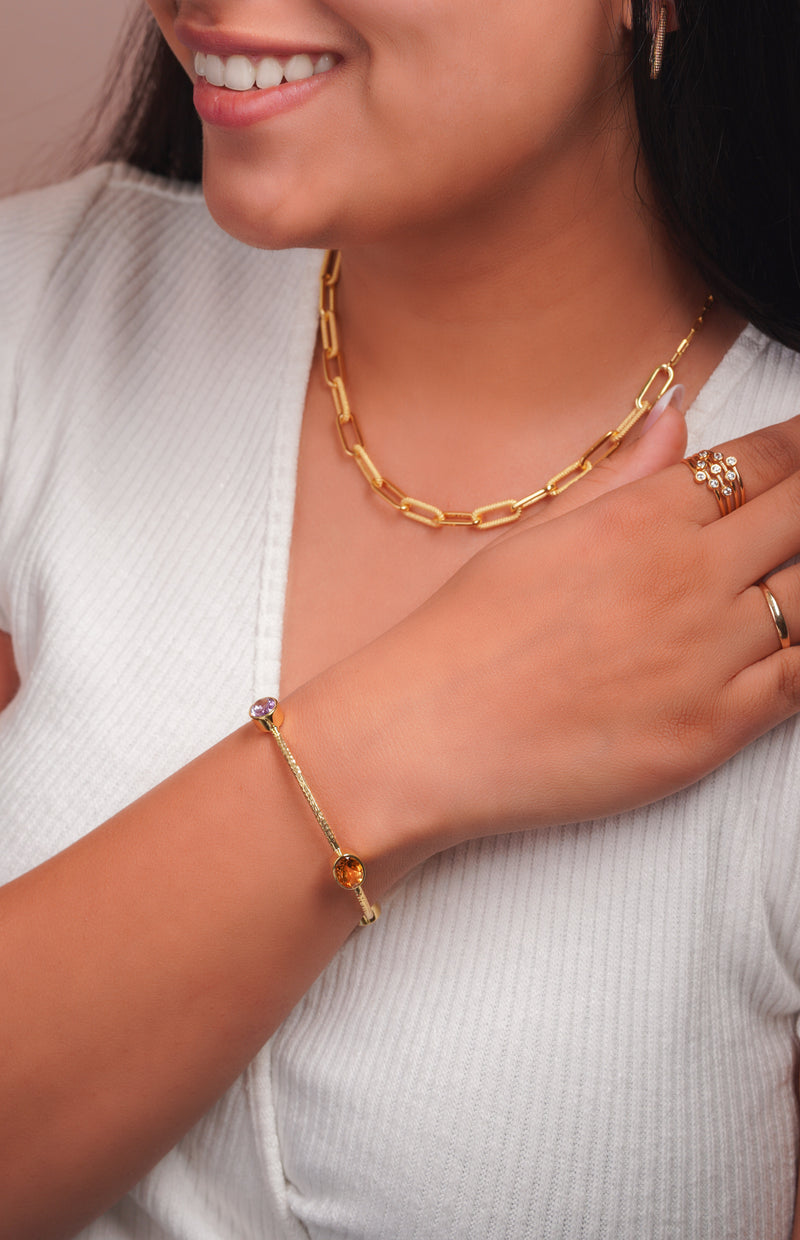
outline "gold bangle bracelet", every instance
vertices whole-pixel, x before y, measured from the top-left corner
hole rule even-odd
[[[342,850],[332,829],[309,787],[297,762],[280,731],[284,716],[276,697],[266,697],[255,702],[250,709],[250,717],[259,728],[274,738],[291,772],[299,786],[335,856],[332,868],[333,876],[338,885],[355,895],[362,913],[359,925],[364,926],[373,924],[380,914],[380,905],[371,904],[362,889],[367,870],[362,860],[354,854]]]

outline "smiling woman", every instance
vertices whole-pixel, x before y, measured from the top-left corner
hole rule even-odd
[[[2,785],[0,1235],[4,1240],[384,1240],[787,1239],[795,1208],[798,1119],[795,1080],[800,1012],[800,655],[800,420],[800,338],[798,6],[598,0],[151,0],[137,77],[105,161],[66,184],[7,202],[0,213],[0,660]]]

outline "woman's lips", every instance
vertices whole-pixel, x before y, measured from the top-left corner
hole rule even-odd
[[[326,87],[335,73],[334,69],[304,79],[280,84],[267,89],[230,89],[224,86],[214,86],[203,77],[197,77],[194,88],[194,105],[202,121],[209,125],[232,129],[245,128],[289,111],[311,99]]]
[[[202,30],[176,23],[175,35],[192,52],[195,81],[194,102],[202,121],[210,125],[226,128],[244,128],[290,110],[314,96],[342,63],[340,56],[332,50],[284,43],[272,44],[247,36],[215,30]]]
[[[269,56],[285,61],[297,54],[307,54],[314,62],[325,53],[332,53],[338,61],[339,56],[328,43],[311,43],[283,38],[270,38],[243,31],[227,31],[215,26],[197,26],[177,18],[173,29],[176,40],[193,53],[210,54],[225,58],[235,55],[243,55],[255,60]]]

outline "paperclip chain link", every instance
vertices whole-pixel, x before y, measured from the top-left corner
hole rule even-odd
[[[408,495],[382,473],[369,456],[358,422],[350,405],[346,387],[344,359],[341,351],[336,312],[336,292],[341,270],[341,252],[332,250],[326,253],[320,277],[319,309],[323,373],[333,401],[339,438],[345,453],[352,458],[375,493],[403,516],[429,527],[460,526],[488,530],[517,521],[527,509],[542,501],[556,497],[616,451],[630,431],[645,417],[673,383],[675,367],[691,344],[714,300],[710,293],[688,333],[680,342],[669,360],[657,366],[637,396],[630,411],[617,427],[604,433],[573,462],[532,493],[519,499],[508,499],[478,507],[471,511],[450,511]]]

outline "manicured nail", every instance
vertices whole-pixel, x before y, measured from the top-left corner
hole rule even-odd
[[[685,387],[678,382],[669,388],[653,407],[642,425],[642,434],[648,431],[661,416],[670,404],[674,404],[680,408],[685,394]]]

